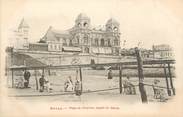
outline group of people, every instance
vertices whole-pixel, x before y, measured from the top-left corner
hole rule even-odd
[[[133,82],[130,81],[130,77],[128,75],[123,81],[123,86],[124,92],[123,90],[124,94],[131,95],[135,95],[136,93],[135,85],[131,83]],[[155,79],[153,84],[152,87],[153,85],[154,97],[156,99],[160,99],[160,101],[163,101],[165,98],[165,93],[163,89],[161,88],[159,88],[159,86],[160,80]],[[111,69],[109,69],[108,72],[107,78],[110,79],[114,78],[113,77],[113,74]]]
[[[50,82],[44,78],[44,76],[43,74],[39,80],[40,90],[38,91],[43,92],[44,92],[45,89],[47,92],[50,92],[52,89],[50,85]]]
[[[134,84],[131,83],[130,78],[128,75],[125,80],[123,82],[124,89],[124,93],[130,95],[135,95],[136,94],[136,90]]]
[[[19,80],[17,81],[16,88],[31,88],[29,87],[29,80],[31,75],[30,72],[28,70],[24,70],[24,74],[23,77],[21,77],[19,79],[16,79]],[[23,78],[24,77],[24,78]]]
[[[76,78],[75,85],[73,82],[71,77],[70,75],[66,81],[65,80],[64,86],[64,90],[65,92],[69,92],[70,90],[70,92],[75,91],[75,93],[78,97],[79,96],[82,94],[82,86],[81,81],[80,81],[77,79]]]
[[[161,86],[159,86],[160,80],[155,79],[154,82],[153,86],[154,94],[154,98],[156,99],[160,99],[160,101],[166,101],[165,97],[165,93],[163,89],[159,87]]]
[[[124,93],[130,95],[128,94],[135,95],[136,93],[135,86],[131,83],[130,78],[128,75],[124,80],[123,82],[124,92]],[[112,69],[109,69],[107,77],[108,79],[112,79],[113,77]],[[112,83],[109,84],[112,85]],[[110,82],[112,82],[111,80]]]
[[[82,93],[82,83],[76,76],[76,79],[75,84],[72,80],[71,76],[70,75],[64,83],[64,91],[67,92],[74,91],[77,96],[81,95]],[[123,81],[123,85],[124,93],[130,95],[134,95],[136,94],[136,90],[134,84],[130,81],[130,77],[128,75]],[[31,74],[28,70],[24,70],[24,72],[23,77],[20,77],[18,83],[16,84],[16,88],[30,88],[29,86],[29,82],[31,75]],[[157,99],[164,100],[165,94],[164,95],[164,90],[159,88],[159,80],[155,79],[154,82],[153,86],[154,94],[154,98]],[[39,77],[40,92],[44,92],[45,88],[47,92],[51,92],[49,91],[53,89],[50,86],[50,82],[44,78],[44,75],[41,75],[40,79]],[[108,79],[112,79],[113,78],[113,74],[111,69],[109,69],[108,74]]]

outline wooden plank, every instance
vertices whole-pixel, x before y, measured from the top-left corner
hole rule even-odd
[[[175,89],[173,85],[172,76],[170,66],[170,64],[168,64],[168,68],[170,80],[171,90],[172,88],[173,95],[175,95]]]
[[[139,89],[141,96],[142,103],[147,103],[148,102],[145,88],[144,87],[144,83],[143,85],[144,81],[143,68],[143,62],[141,58],[141,54],[138,48],[135,48],[135,50],[137,58],[138,66],[138,70],[139,84]]]

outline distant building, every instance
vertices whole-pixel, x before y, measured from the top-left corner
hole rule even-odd
[[[153,51],[151,50],[143,49],[142,51],[141,49],[141,54],[142,58],[146,59],[150,58],[154,58]]]
[[[61,51],[65,52],[70,51],[75,52],[89,53],[100,54],[119,55],[120,45],[120,37],[119,22],[118,22],[114,19],[110,18],[102,29],[102,27],[98,29],[96,28],[92,28],[90,19],[86,14],[80,13],[82,14],[79,14],[75,21],[75,25],[70,29],[69,30],[61,31],[56,30],[51,27],[48,30],[44,36],[40,41],[44,42],[48,44],[48,51],[56,51],[61,52]]]
[[[135,53],[135,49],[133,48],[129,48],[131,49],[123,49],[121,50],[121,54],[122,56],[131,57],[136,57]],[[144,49],[140,49],[141,53],[141,57],[144,59],[153,58],[154,56],[153,55],[153,51],[152,50]]]
[[[29,27],[27,23],[26,23],[24,19],[22,19],[17,29],[13,31],[13,35],[10,41],[14,41],[15,42],[11,45],[16,49],[28,49],[29,47],[28,38],[29,40]]]
[[[160,45],[153,45],[152,50],[153,50],[154,58],[169,59],[173,58],[174,56],[172,48],[168,45],[162,44]]]

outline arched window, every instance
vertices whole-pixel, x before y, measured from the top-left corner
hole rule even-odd
[[[99,45],[98,40],[98,38],[95,38],[95,45],[98,46]]]
[[[80,25],[82,24],[78,23],[78,27],[82,26]]]
[[[117,46],[118,46],[118,41],[117,37],[114,41],[114,45]]]
[[[87,46],[85,49],[85,53],[89,53],[89,48]]]
[[[118,31],[118,28],[116,27],[113,28],[114,31]]]
[[[72,46],[73,44],[72,45],[72,40],[70,38],[69,43],[69,45]]]
[[[82,25],[85,27],[89,26],[88,25],[88,23],[86,22]]]
[[[64,37],[63,41],[63,45],[67,45],[66,39]]]
[[[103,37],[101,40],[101,44],[99,45],[104,46],[104,42],[105,44]]]
[[[108,46],[111,46],[111,43],[109,38],[107,41],[108,42]]]

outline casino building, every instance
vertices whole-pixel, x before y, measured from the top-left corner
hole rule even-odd
[[[44,50],[50,51],[61,52],[76,52],[94,54],[116,55],[119,55],[120,47],[120,28],[119,30],[120,24],[116,20],[112,18],[107,21],[105,25],[105,26],[97,28],[91,26],[91,20],[86,14],[82,13],[80,13],[75,20],[75,25],[70,29],[62,31],[54,29],[54,28],[50,26],[45,35],[40,39],[39,43],[43,43],[41,44],[29,44],[30,48],[34,49],[36,46],[40,46],[40,45],[44,46]],[[45,49],[45,46],[47,46],[47,49]]]
[[[73,27],[67,30],[61,31],[62,30],[57,30],[53,27],[50,26],[43,36],[37,41],[39,42],[31,43],[29,42],[30,38],[29,34],[30,28],[24,19],[21,22],[18,27],[13,33],[11,41],[16,40],[15,44],[6,49],[8,54],[7,55],[7,66],[14,65],[18,65],[16,66],[23,65],[29,66],[40,65],[59,65],[82,64],[99,63],[103,63],[120,62],[122,59],[120,49],[120,28],[119,30],[120,24],[116,20],[112,18],[108,20],[103,26],[95,27],[91,26],[91,20],[85,13],[81,13],[75,18],[75,23]],[[13,63],[10,62],[13,61]]]

